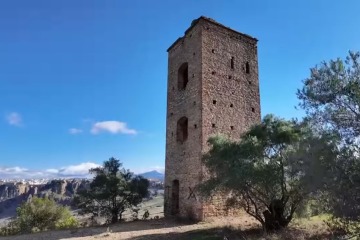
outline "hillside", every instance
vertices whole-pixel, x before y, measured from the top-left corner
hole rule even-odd
[[[158,180],[163,181],[164,179],[164,174],[154,170],[155,171],[151,171],[140,174],[138,175],[145,177],[143,178]]]

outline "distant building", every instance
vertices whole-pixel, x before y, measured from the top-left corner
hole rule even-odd
[[[206,177],[206,171],[201,162],[202,154],[209,150],[207,141],[211,135],[222,133],[235,140],[240,138],[240,135],[252,125],[260,121],[260,103],[258,73],[257,39],[230,29],[206,17],[200,17],[192,22],[191,26],[185,31],[185,35],[174,42],[168,49],[168,74],[167,109],[165,191],[165,204],[164,208],[165,216],[176,216],[193,218],[201,220],[207,217],[227,214],[224,207],[224,197],[219,196],[214,198],[211,202],[205,202],[197,195],[195,187]]]

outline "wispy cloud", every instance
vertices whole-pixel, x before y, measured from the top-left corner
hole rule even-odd
[[[98,134],[102,132],[108,132],[114,134],[129,134],[133,135],[137,134],[137,131],[133,129],[128,128],[126,123],[117,121],[101,121],[103,122],[98,122],[94,123],[91,129],[91,133],[94,134]]]
[[[74,128],[70,128],[69,131],[70,134],[75,135],[82,133],[84,131],[82,129]]]
[[[19,167],[0,167],[0,179],[19,179],[42,178],[62,178],[73,177],[84,178],[89,177],[89,169],[101,166],[91,162],[86,162],[75,165],[71,165],[60,168],[56,168],[43,170],[39,170],[37,171]]]
[[[23,125],[23,121],[21,116],[20,114],[16,112],[13,112],[6,115],[6,120],[8,123],[10,125],[19,127]]]

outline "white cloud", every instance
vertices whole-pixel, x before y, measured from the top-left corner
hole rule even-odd
[[[22,122],[23,124],[22,118],[20,114],[16,112],[11,112],[13,113],[10,113],[6,115],[6,119],[8,123],[9,124],[13,126],[22,126]]]
[[[85,162],[87,163],[83,163],[76,165],[72,165],[59,169],[57,174],[61,176],[84,176],[89,174],[89,169],[99,167],[100,165],[90,162]]]
[[[58,178],[75,177],[84,178],[89,177],[89,169],[92,168],[99,167],[100,165],[90,162],[81,163],[76,165],[71,165],[56,169],[55,168],[37,171],[19,167],[0,167],[0,179],[20,179],[41,178]]]
[[[104,121],[100,122],[97,122],[93,124],[91,131],[92,134],[98,134],[102,132],[108,132],[114,134],[130,134],[134,135],[137,134],[137,131],[133,129],[130,129],[128,128],[126,123],[117,121]]]
[[[84,131],[82,129],[74,128],[70,128],[69,131],[70,134],[74,135],[82,133]]]

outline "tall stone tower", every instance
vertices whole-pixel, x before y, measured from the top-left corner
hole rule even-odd
[[[224,201],[223,197],[218,197],[210,202],[206,202],[196,193],[196,187],[204,178],[205,169],[201,160],[203,153],[209,150],[207,141],[211,135],[220,134],[226,135],[232,139],[238,140],[241,134],[252,125],[260,121],[260,110],[257,47],[257,39],[230,29],[206,17],[200,17],[192,22],[191,26],[185,31],[185,35],[174,42],[168,49],[168,74],[167,107],[166,154],[165,179],[165,199],[164,210],[165,216],[175,216],[193,218],[201,220],[207,217],[225,214]]]

